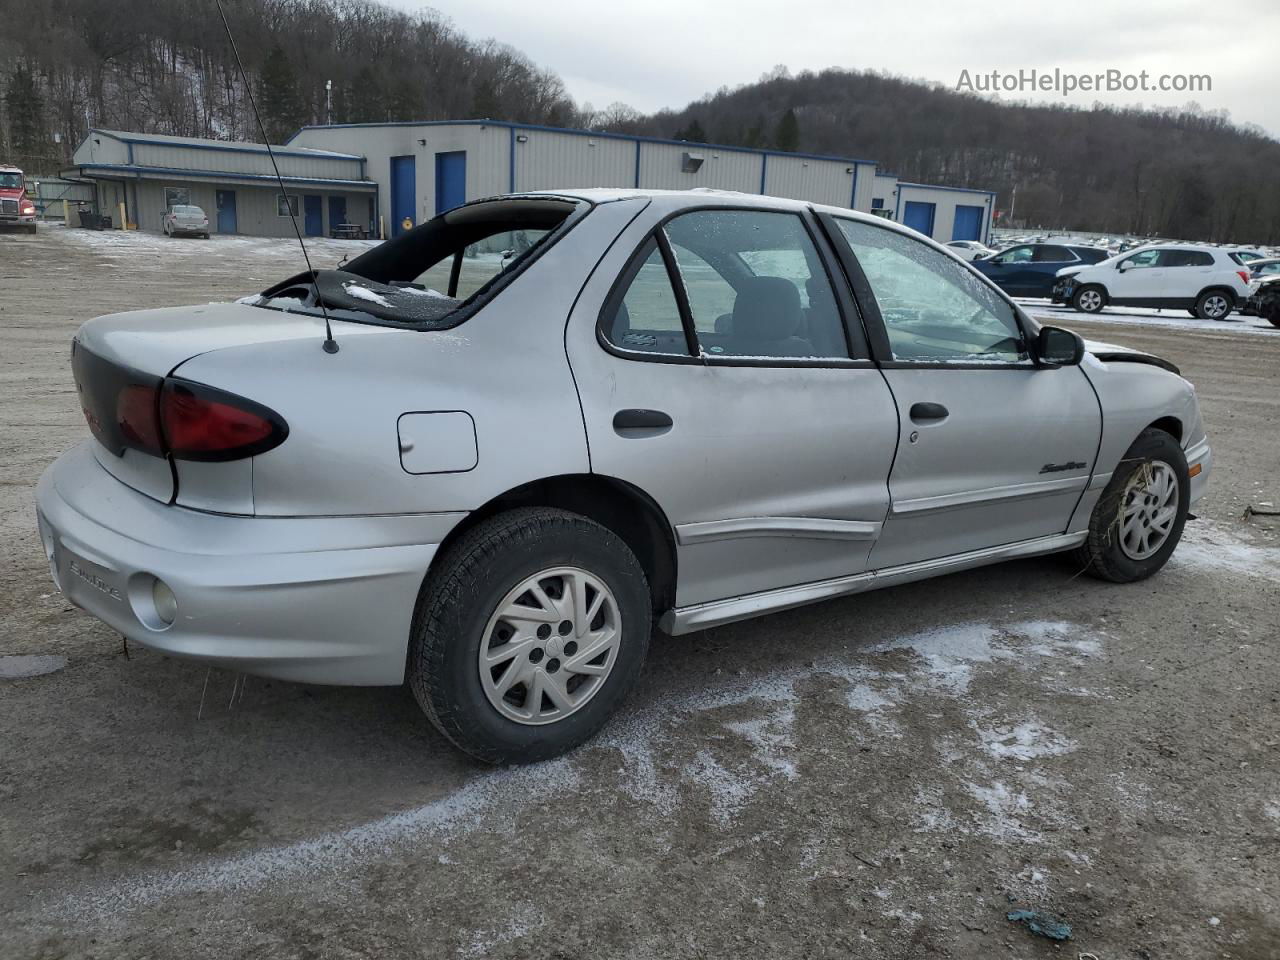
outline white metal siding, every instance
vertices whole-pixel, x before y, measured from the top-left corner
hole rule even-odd
[[[515,156],[516,160],[515,191],[578,187],[634,187],[636,148],[635,141],[533,130],[516,130]],[[527,137],[527,142],[520,142],[520,137]]]
[[[899,184],[900,201],[896,208],[898,212],[898,220],[902,220],[906,202],[919,202],[935,204],[933,239],[945,243],[951,240],[955,215],[956,205],[980,206],[985,210],[984,219],[979,239],[986,240],[991,212],[990,196],[986,193],[955,190],[935,187],[922,187]]]
[[[178,170],[192,170],[265,175],[273,175],[274,171],[266,152],[244,152],[229,150],[138,143],[133,146],[133,163],[137,165]],[[362,174],[359,160],[324,157],[300,157],[284,154],[276,156],[281,174],[286,177],[358,180]]]
[[[664,189],[682,189],[704,187],[758,194],[760,190],[762,155],[757,153],[714,149],[693,144],[670,144],[641,142],[639,186],[643,188]],[[701,156],[705,161],[697,173],[687,173],[682,170],[682,156],[687,152]]]
[[[767,161],[764,194],[849,208],[852,198],[855,164],[839,161],[815,160],[792,156],[770,154]]]
[[[92,132],[73,154],[73,162],[77,165],[98,163],[123,164],[128,163],[128,149],[126,144],[107,135]]]

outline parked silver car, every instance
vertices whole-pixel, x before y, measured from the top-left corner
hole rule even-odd
[[[75,337],[72,368],[92,437],[52,464],[38,486],[39,527],[55,582],[69,599],[130,638],[175,655],[287,680],[337,684],[410,684],[430,719],[460,748],[490,762],[546,758],[582,742],[602,726],[637,678],[654,624],[675,635],[816,601],[1017,557],[1071,551],[1080,567],[1110,581],[1141,581],[1165,564],[1209,475],[1210,455],[1193,387],[1164,361],[1037,325],[994,286],[933,242],[880,218],[782,199],[700,191],[589,190],[492,198],[458,207],[336,269],[291,278],[244,302],[119,314],[87,322]],[[337,353],[324,348],[320,300],[331,318]]]
[[[192,235],[209,239],[209,220],[203,209],[195,205],[175,205],[168,207],[162,217],[162,232],[167,236]]]

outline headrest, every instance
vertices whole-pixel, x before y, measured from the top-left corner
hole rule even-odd
[[[734,336],[749,340],[782,340],[795,335],[803,320],[799,291],[792,282],[780,277],[751,277],[740,286],[734,303],[732,329]]]

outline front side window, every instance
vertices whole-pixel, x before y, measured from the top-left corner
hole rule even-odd
[[[687,297],[699,347],[706,355],[746,358],[849,358],[842,320],[831,284],[814,243],[800,216],[790,213],[740,210],[708,210],[689,212],[670,221],[665,229]]]
[[[1126,265],[1125,269],[1146,268],[1151,268],[1159,265],[1162,250],[1156,250],[1144,250],[1125,259],[1122,264]]]
[[[1030,246],[1018,246],[1003,252],[994,258],[994,262],[1005,264],[1031,262],[1033,254],[1033,248]]]
[[[911,236],[857,221],[835,219],[867,279],[882,316],[894,360],[922,362],[950,362],[1012,364],[1030,360],[1014,308],[969,268]]]

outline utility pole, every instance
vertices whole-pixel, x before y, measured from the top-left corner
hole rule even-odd
[[[333,121],[332,116],[332,99],[331,95],[332,89],[332,80],[325,80],[326,102],[326,124],[331,126]]]

